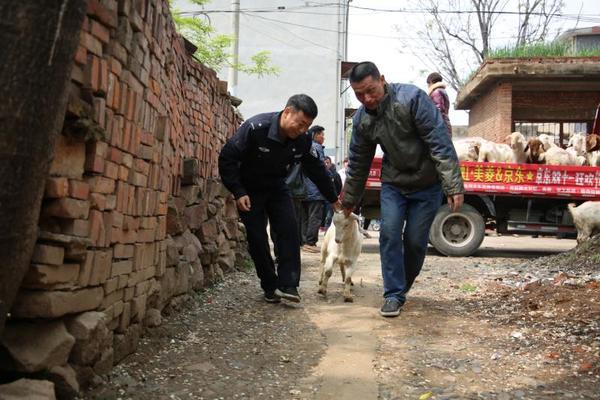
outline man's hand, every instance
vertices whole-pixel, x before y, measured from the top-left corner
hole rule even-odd
[[[459,211],[459,210],[462,205],[464,201],[464,195],[462,194],[454,194],[456,195],[451,195],[447,196],[447,200],[448,204],[453,212],[455,212]]]
[[[247,212],[250,211],[251,207],[250,197],[248,195],[244,195],[236,200],[236,204],[239,211]]]

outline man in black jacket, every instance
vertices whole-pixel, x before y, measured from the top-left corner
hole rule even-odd
[[[295,302],[301,299],[297,289],[300,279],[300,248],[295,213],[289,189],[285,181],[289,168],[296,162],[301,161],[304,171],[317,186],[326,199],[337,209],[342,209],[322,161],[311,152],[311,138],[304,134],[318,113],[316,103],[307,95],[299,94],[290,97],[283,111],[257,115],[245,121],[222,149],[219,158],[219,170],[223,183],[235,197],[240,216],[246,228],[249,250],[267,302],[276,303],[282,298]],[[277,236],[279,260],[277,272],[271,256],[266,227],[268,220]]]

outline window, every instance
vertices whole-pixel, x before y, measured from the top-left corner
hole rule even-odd
[[[563,147],[567,145],[570,135],[576,133],[590,133],[591,125],[588,121],[576,122],[540,122],[518,121],[514,121],[514,130],[522,133],[527,139],[542,134],[547,134],[553,137],[556,144]]]

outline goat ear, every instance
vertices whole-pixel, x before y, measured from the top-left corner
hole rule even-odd
[[[504,142],[510,142],[511,138],[511,135],[507,135],[504,139]]]
[[[586,138],[586,151],[591,152],[589,151],[593,151],[596,147],[598,143],[597,136],[592,134],[587,137]]]
[[[354,213],[351,213],[350,215],[352,219],[356,220],[357,221],[361,220],[360,219],[358,215]]]

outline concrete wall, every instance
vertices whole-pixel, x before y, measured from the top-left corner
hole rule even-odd
[[[87,17],[82,25],[79,49],[75,57],[68,111],[47,182],[39,224],[39,234],[30,269],[21,287],[0,343],[0,381],[23,376],[49,379],[55,383],[59,397],[69,398],[95,376],[107,372],[126,355],[134,351],[143,328],[160,324],[161,310],[174,299],[212,283],[245,257],[245,243],[239,228],[235,203],[216,178],[218,151],[241,122],[216,74],[191,58],[182,39],[177,35],[165,0],[90,0]]]
[[[300,0],[289,0],[279,3],[268,0],[241,1],[239,53],[241,62],[248,62],[251,56],[259,51],[265,50],[271,52],[272,64],[280,68],[279,74],[260,77],[239,72],[237,89],[234,94],[244,100],[240,108],[245,119],[259,113],[281,110],[290,96],[299,93],[306,93],[315,99],[320,113],[314,123],[325,127],[325,148],[332,149],[343,144],[343,110],[345,105],[340,103],[340,80],[338,75],[339,63],[344,57],[344,35],[339,35],[338,31],[344,31],[343,1],[334,2],[323,0],[308,2]],[[231,34],[231,13],[210,11],[230,11],[231,0],[212,0],[203,8],[209,12],[210,22],[219,33]],[[195,9],[189,1],[179,0],[175,4],[183,10]],[[228,69],[217,72],[222,80],[228,80]],[[258,13],[244,10],[269,9],[277,12]],[[277,6],[285,6],[283,10],[277,11]],[[308,8],[307,4],[316,5]]]

